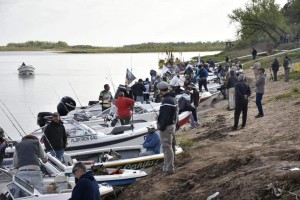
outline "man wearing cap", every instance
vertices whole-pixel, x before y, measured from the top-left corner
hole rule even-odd
[[[246,124],[247,117],[248,103],[248,97],[251,96],[251,92],[250,88],[246,82],[244,80],[244,75],[242,74],[241,73],[238,77],[238,81],[235,85],[235,101],[236,105],[234,115],[234,125],[232,129],[233,130],[237,130],[239,121],[239,118],[242,111],[242,123],[241,128],[244,128]]]
[[[0,126],[0,168],[2,165],[3,160],[5,153],[5,149],[7,145],[7,143],[5,139],[4,140],[5,135],[4,137],[4,131]]]
[[[113,97],[110,91],[110,88],[108,84],[105,84],[104,86],[104,90],[102,91],[101,92],[99,96],[99,101],[101,101],[102,107],[102,111],[104,111],[109,108],[111,107],[111,102],[113,101]]]
[[[43,194],[44,190],[44,186],[42,178],[42,174],[40,170],[40,158],[44,164],[45,163],[47,162],[47,155],[45,154],[43,149],[37,137],[33,135],[27,135],[22,138],[21,142],[16,145],[13,160],[13,167],[14,167],[19,170],[18,171],[18,176],[26,182],[33,186],[42,194]]]
[[[157,121],[158,129],[160,132],[161,143],[164,155],[164,164],[163,166],[164,176],[168,176],[175,173],[174,164],[174,152],[172,146],[175,130],[177,118],[177,107],[176,103],[175,96],[173,93],[168,91],[169,86],[167,82],[161,81],[157,86],[163,99],[160,108],[158,119]]]
[[[139,156],[147,156],[151,155],[158,154],[160,153],[160,149],[161,145],[160,138],[158,134],[155,130],[155,126],[154,125],[150,125],[151,126],[147,127],[148,129],[148,134],[146,136],[145,140],[143,144],[143,147],[147,150],[140,153]]]
[[[124,97],[124,93],[120,91],[118,99],[115,102],[115,106],[117,107],[118,111],[117,111],[119,119],[122,125],[126,125],[129,124],[132,115],[131,111],[134,105],[134,100],[126,97]]]
[[[44,131],[44,143],[46,148],[46,152],[48,152],[52,155],[56,157],[60,160],[63,161],[64,150],[66,149],[67,143],[67,136],[64,125],[60,119],[60,117],[59,113],[55,112],[52,115],[52,119],[51,121],[46,127]]]

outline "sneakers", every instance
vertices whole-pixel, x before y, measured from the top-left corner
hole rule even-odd
[[[264,116],[264,115],[259,114],[254,117],[256,118],[260,118]]]

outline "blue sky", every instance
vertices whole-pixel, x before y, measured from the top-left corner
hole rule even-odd
[[[230,40],[235,39],[235,25],[229,23],[228,15],[233,9],[245,6],[246,0],[140,0],[0,0],[0,45],[5,45],[10,42],[24,42],[30,40],[51,41],[55,42],[60,41],[64,41],[71,45],[84,44],[88,44],[98,46],[120,46],[128,44],[133,44],[149,42],[178,42],[182,41],[189,42],[203,41]],[[276,0],[282,7],[288,0]]]

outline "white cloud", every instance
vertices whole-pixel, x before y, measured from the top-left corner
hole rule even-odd
[[[235,34],[233,25],[229,25],[229,20],[227,16],[233,9],[244,6],[247,0],[231,0],[227,1],[219,0],[131,0],[34,0],[27,1],[21,0],[0,0],[0,45],[5,45],[10,42],[24,42],[30,40],[57,41],[59,40],[64,41],[72,45],[77,44],[89,44],[103,46],[118,46],[129,44],[147,42],[189,41],[193,42],[198,41],[209,41],[234,39]],[[280,0],[282,6],[287,0]]]

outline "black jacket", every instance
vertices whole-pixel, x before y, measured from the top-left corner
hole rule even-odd
[[[133,95],[134,94],[136,96],[143,96],[143,92],[147,91],[146,90],[146,89],[143,83],[138,82],[136,83],[132,86]]]
[[[66,133],[65,128],[62,122],[56,123],[52,121],[45,127],[44,133],[47,138],[44,138],[44,143],[47,151],[53,150],[53,149],[57,151],[65,149],[67,144],[67,137]],[[48,139],[51,145],[51,147],[48,142],[48,141]]]
[[[164,95],[163,98],[159,113],[158,119],[157,121],[159,130],[162,131],[164,131],[168,125],[171,125],[176,123],[177,117],[177,107],[174,93],[170,92]]]
[[[227,80],[226,83],[226,87],[227,89],[235,87],[235,85],[237,81],[237,76],[235,75],[230,75]]]
[[[280,66],[279,61],[276,59],[275,58],[272,64],[272,70],[274,71],[278,71]]]
[[[98,184],[93,175],[91,171],[84,173],[79,179],[79,180],[75,179],[76,185],[72,191],[72,195],[70,199],[68,200],[98,200],[100,199],[100,195],[99,188]]]
[[[235,101],[238,102],[244,102],[248,101],[248,97],[251,96],[251,92],[250,87],[246,83],[242,81],[238,81],[235,85]],[[247,98],[245,98],[245,96],[246,94],[247,96]]]

